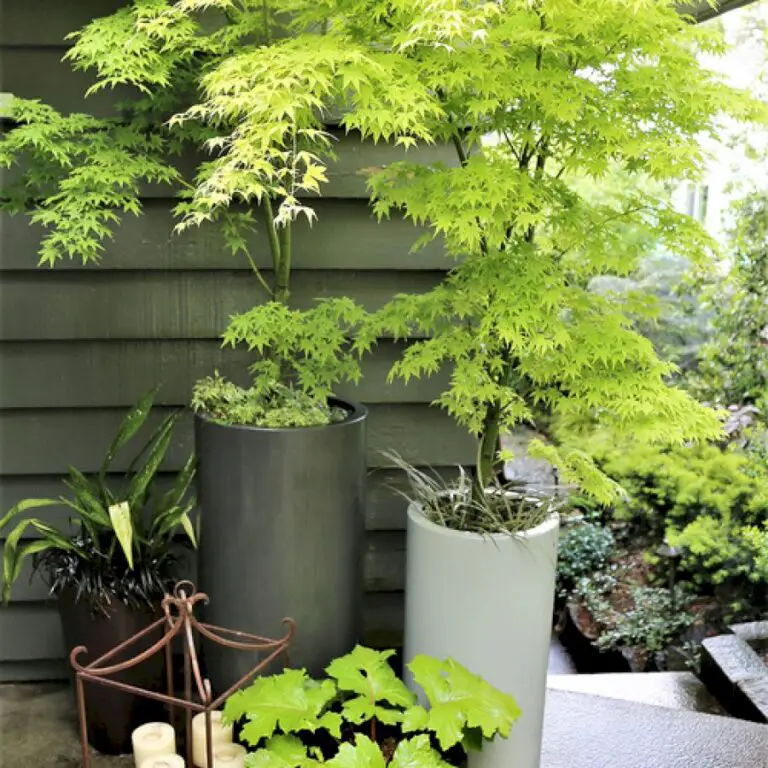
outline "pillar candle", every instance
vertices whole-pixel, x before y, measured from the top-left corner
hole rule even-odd
[[[185,763],[182,757],[176,754],[168,754],[151,757],[141,763],[140,768],[185,768]]]
[[[213,761],[213,768],[245,768],[245,762],[246,750],[242,745],[232,743],[225,745],[219,745],[214,748]]]
[[[132,740],[135,763],[138,768],[149,758],[157,756],[172,754],[176,754],[175,731],[169,723],[155,722],[144,724],[132,732]]]
[[[193,718],[192,723],[193,755],[193,761],[196,768],[206,768],[207,764],[206,737],[206,728],[205,713],[200,713]],[[232,726],[222,724],[222,714],[219,710],[210,713],[211,723],[212,744],[214,749],[219,745],[224,746],[231,743],[233,738],[233,731]]]

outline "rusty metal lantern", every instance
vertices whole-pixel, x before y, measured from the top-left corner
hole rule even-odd
[[[90,768],[90,756],[87,732],[85,682],[114,688],[137,696],[162,702],[168,706],[169,723],[174,724],[176,707],[185,710],[184,724],[186,735],[186,761],[188,768],[193,766],[192,743],[192,713],[205,713],[207,765],[213,767],[213,754],[211,713],[219,708],[232,695],[279,658],[287,665],[289,648],[296,630],[295,622],[291,619],[284,619],[285,634],[280,639],[271,639],[236,630],[215,626],[201,622],[194,616],[197,603],[207,604],[209,596],[197,591],[192,581],[181,581],[174,587],[173,594],[164,596],[161,604],[163,616],[105,654],[85,665],[77,659],[88,652],[85,646],[75,647],[69,655],[70,662],[75,671],[79,727],[82,751],[82,768]],[[263,654],[261,661],[222,694],[214,698],[209,680],[202,677],[195,641],[196,634],[226,648]],[[141,663],[160,652],[164,652],[165,658],[167,693],[161,693],[144,689],[110,678]],[[111,665],[105,664],[160,627],[164,629],[163,638],[147,649],[125,661]],[[175,696],[172,644],[177,636],[181,639],[183,650],[183,665],[184,687],[183,697]],[[199,702],[192,698],[196,692]]]

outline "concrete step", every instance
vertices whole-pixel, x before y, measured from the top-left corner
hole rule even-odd
[[[768,768],[768,727],[733,719],[612,698],[550,688],[547,695],[542,768]],[[0,765],[16,768],[78,768],[80,761],[71,690],[61,685],[0,686]],[[95,756],[91,768],[131,768],[133,762],[130,756],[114,758]],[[632,675],[636,678],[650,677],[645,675]]]
[[[655,673],[624,673],[584,675],[562,674],[550,674],[548,678],[548,688],[555,690],[576,692],[679,710],[683,710],[723,715],[725,711],[696,676],[688,672],[657,672]]]
[[[673,711],[666,707],[550,688],[547,695],[544,741],[541,768],[768,768],[768,726],[751,723],[736,719],[684,710]]]

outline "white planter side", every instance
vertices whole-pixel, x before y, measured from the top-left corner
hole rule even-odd
[[[450,530],[427,521],[416,504],[411,504],[408,510],[404,661],[408,662],[419,653],[441,658],[451,657],[515,698],[522,712],[508,739],[486,744],[482,753],[470,757],[470,768],[539,768],[549,648],[551,635],[559,520],[555,513],[539,526],[516,536],[502,535],[485,536]],[[406,671],[406,682],[415,690],[419,691]]]

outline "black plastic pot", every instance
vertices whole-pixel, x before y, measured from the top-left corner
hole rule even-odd
[[[58,604],[67,653],[74,647],[84,645],[89,651],[78,658],[84,664],[95,660],[146,627],[159,617],[159,613],[149,608],[134,611],[115,599],[109,608],[108,615],[92,611],[87,601],[76,602],[73,590],[65,590],[59,595]],[[162,704],[100,685],[87,683],[85,687],[89,744],[103,754],[122,754],[132,752],[131,732],[145,722],[168,719]],[[111,677],[135,686],[156,691],[164,691],[165,669],[164,658],[161,652],[131,669]],[[111,660],[110,664],[119,663],[135,656],[155,643],[163,636],[160,627],[156,633],[151,633]]]
[[[366,470],[365,441],[366,408],[334,400],[349,413],[344,421],[321,427],[276,429],[220,425],[200,415],[196,419],[196,444],[199,466],[196,478],[201,515],[198,586],[211,597],[206,613],[209,623],[271,637],[282,635],[281,618],[295,619],[298,629],[291,651],[290,664],[307,668],[311,674],[320,674],[331,659],[350,650],[360,639],[362,612],[365,485]],[[258,662],[251,654],[206,644],[203,649],[206,670],[215,691],[221,693],[245,674]]]

